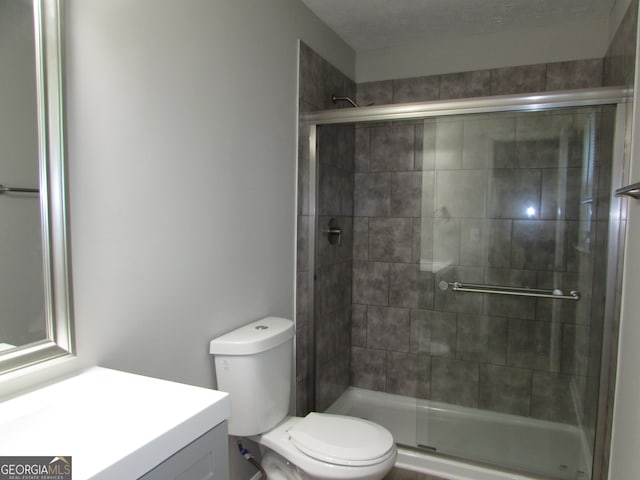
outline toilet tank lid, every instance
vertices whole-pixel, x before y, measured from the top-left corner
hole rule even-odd
[[[249,355],[258,353],[269,350],[279,345],[292,338],[294,330],[293,322],[287,319],[271,316],[250,323],[214,339],[210,343],[210,354],[219,355]]]

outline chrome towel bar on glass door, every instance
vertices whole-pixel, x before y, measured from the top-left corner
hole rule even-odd
[[[14,187],[10,187],[2,185],[0,185],[0,194],[9,193],[7,192],[24,193],[39,193],[39,189],[27,188]]]
[[[557,289],[551,290],[501,286],[464,283],[455,281],[449,282],[443,280],[439,284],[439,289],[446,291],[451,286],[453,292],[467,292],[506,295],[531,297],[546,298],[562,300],[572,300],[576,301],[580,299],[580,293],[577,291],[570,291],[569,295],[565,295],[561,290]]]
[[[627,196],[631,197],[635,199],[640,199],[640,182],[620,188],[615,191],[615,196]]]

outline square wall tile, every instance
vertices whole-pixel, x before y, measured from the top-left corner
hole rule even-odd
[[[604,65],[604,60],[600,58],[598,59],[592,59],[551,63],[547,65],[546,84],[546,90],[550,91],[599,87],[603,85]]]
[[[373,261],[410,263],[412,259],[413,229],[413,222],[411,218],[380,218],[376,217],[369,220],[369,259]]]
[[[353,261],[353,303],[369,305],[388,305],[389,291],[389,264],[385,263],[358,261]]]
[[[418,373],[418,357],[416,354],[393,352],[387,352],[386,361],[386,392],[394,394],[415,397],[417,394],[419,378]],[[426,379],[421,380],[426,382]]]
[[[562,272],[566,269],[567,223],[563,221],[531,220],[513,220],[513,233],[511,249],[511,267],[516,269],[529,270],[544,270]]]
[[[354,176],[354,215],[359,216],[387,216],[390,214],[391,202],[391,180],[390,173],[356,173]]]
[[[419,353],[423,353],[435,357],[455,357],[456,353],[457,321],[456,313],[441,312],[422,310],[411,310],[412,333],[416,338],[412,340],[412,347]]]
[[[428,220],[417,218],[413,218],[413,231],[412,254],[412,263],[416,263],[431,262],[433,257],[433,243],[432,230],[429,225],[433,223]]]
[[[369,389],[379,391],[384,391],[386,384],[386,352],[383,350],[375,350],[356,347],[351,348],[351,385],[355,387]]]
[[[435,205],[436,203],[436,173],[433,171],[424,171],[421,176],[422,180],[421,193],[420,197],[421,201],[421,214],[423,218],[432,218],[437,214]]]
[[[521,168],[550,168],[581,167],[582,141],[575,128],[575,114],[551,112],[521,113],[516,118],[516,167]],[[567,147],[567,155],[561,155],[560,145]]]
[[[462,361],[449,358],[432,357],[431,362],[431,391],[430,400],[439,401],[469,407],[478,407],[479,374],[479,364],[475,362]]]
[[[434,269],[441,268],[437,265],[457,265],[461,263],[460,258],[460,236],[461,220],[454,218],[436,218],[431,221],[433,227],[431,235],[432,241],[432,260]],[[426,254],[422,259],[427,260]],[[426,235],[426,239],[431,238]]]
[[[490,70],[479,70],[470,72],[454,73],[441,75],[440,88],[440,99],[451,99],[477,97],[489,96],[491,87],[491,74]]]
[[[367,333],[366,324],[366,315],[367,305],[353,304],[351,310],[351,346],[366,347],[366,337]]]
[[[511,241],[511,220],[473,219],[462,219],[460,235],[460,255],[459,264],[467,266],[479,266],[510,267]]]
[[[354,189],[354,173],[343,170],[339,170],[339,179],[338,177],[339,184],[340,206],[340,215],[348,217],[353,215]]]
[[[300,98],[311,105],[316,109],[320,109],[324,108],[325,99],[323,97],[324,90],[320,84],[323,73],[323,59],[308,46],[304,43],[300,41],[300,63],[299,70]]]
[[[414,168],[414,155],[415,127],[411,124],[404,124],[402,125],[387,125],[379,127],[373,127],[370,131],[370,160],[369,167],[371,171],[412,171]]]
[[[369,223],[369,217],[353,217],[353,260],[368,260]]]
[[[433,119],[424,119],[421,125],[416,125],[416,148],[414,160],[414,166],[415,170],[429,171],[435,169],[436,139],[437,120]]]
[[[355,141],[355,129],[354,125],[340,125],[337,127],[336,140],[336,165],[341,169],[347,172],[354,173]]]
[[[516,121],[514,116],[492,114],[494,115],[484,115],[464,121],[463,146],[463,154],[462,161],[463,167],[472,169],[500,167],[505,164],[505,145],[511,145],[515,154],[515,133]]]
[[[498,317],[492,317],[470,314],[459,313],[457,320],[457,348],[456,346],[457,358],[464,360],[469,360],[481,362],[488,362],[501,365],[506,364],[507,337],[507,319]]]
[[[548,322],[514,319],[508,319],[508,342],[507,365],[512,367],[527,368],[541,371],[554,372],[560,372],[562,340],[562,325]]]
[[[329,407],[349,386],[350,375],[349,356],[340,356],[333,359],[329,362],[318,367],[317,371],[316,406],[317,410],[322,411]]]
[[[316,268],[314,287],[314,307],[316,316],[323,316],[339,308],[343,303],[343,291],[347,286],[341,278],[341,270],[342,268],[340,264],[332,264]]]
[[[407,78],[393,80],[393,87],[394,91],[393,98],[393,103],[404,103],[430,101],[438,100],[440,96],[440,76],[436,75],[430,76]]]
[[[525,369],[517,369],[487,364],[480,364],[479,408],[499,412],[524,416],[529,416],[531,407],[531,393],[532,371]]]
[[[380,105],[385,105],[393,103],[393,80],[386,80],[384,81],[380,81],[366,82],[357,84],[357,88],[356,101],[359,106]]]
[[[536,299],[529,297],[498,295],[487,295],[485,299],[484,308],[484,314],[504,317],[530,319],[536,319]],[[537,284],[537,272],[526,270],[500,269],[490,268],[486,272],[486,284],[527,288],[536,288]]]
[[[336,216],[341,214],[341,173],[338,168],[330,165],[320,165],[318,171],[318,197],[317,204],[318,214]]]
[[[488,185],[488,216],[492,218],[519,219],[538,218],[540,211],[541,177],[541,171],[536,169],[494,169],[489,171]]]
[[[589,327],[581,325],[565,324],[563,330],[561,368],[561,373],[582,376],[587,376],[589,373],[588,369],[589,355],[589,335],[590,331]],[[598,345],[596,355],[599,356],[600,350],[600,345]]]
[[[395,172],[391,174],[391,215],[399,217],[421,217],[422,192],[422,172]]]
[[[448,169],[458,169],[462,167],[463,126],[464,122],[458,119],[454,120],[448,119],[437,119],[435,129],[435,168],[439,170]],[[423,161],[423,170],[424,168],[424,159]]]
[[[389,305],[394,307],[415,308],[433,308],[434,275],[430,272],[424,272],[420,270],[419,265],[415,264],[391,263],[390,268],[389,293]]]
[[[445,218],[450,217],[458,218],[462,217],[469,218],[484,218],[486,213],[487,191],[487,170],[437,170],[436,175],[436,203],[435,207],[436,216]]]
[[[399,352],[408,352],[410,340],[410,313],[409,309],[383,307],[371,306],[367,307],[367,347],[374,349],[381,349]]]
[[[497,95],[512,94],[530,92],[540,92],[545,90],[546,63],[545,64],[531,65],[501,68],[491,70],[491,95]]]
[[[577,423],[571,395],[570,385],[572,377],[567,375],[541,372],[533,372],[531,416],[535,418],[556,422],[575,425]]]
[[[571,220],[578,220],[580,217],[582,168],[550,168],[542,170],[541,199],[541,205],[540,218],[546,219]]]
[[[356,172],[369,172],[370,146],[370,127],[355,128],[355,146],[354,167]]]

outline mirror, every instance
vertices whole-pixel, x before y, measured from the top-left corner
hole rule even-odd
[[[62,76],[59,0],[0,0],[0,60],[3,66],[0,72],[0,150],[2,157],[0,165],[0,306],[0,374],[73,353],[73,346],[69,267],[67,244],[66,201],[62,96]]]

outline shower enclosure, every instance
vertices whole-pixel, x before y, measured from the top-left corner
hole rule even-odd
[[[313,350],[315,409],[370,418],[390,429],[407,458],[422,455],[455,459],[540,478],[597,479],[607,438],[605,425],[608,407],[610,324],[615,314],[621,203],[611,193],[623,183],[625,99],[622,89],[603,88],[552,94],[508,96],[326,111],[309,114],[310,203],[314,217],[308,228],[312,246],[308,259],[312,274]]]

